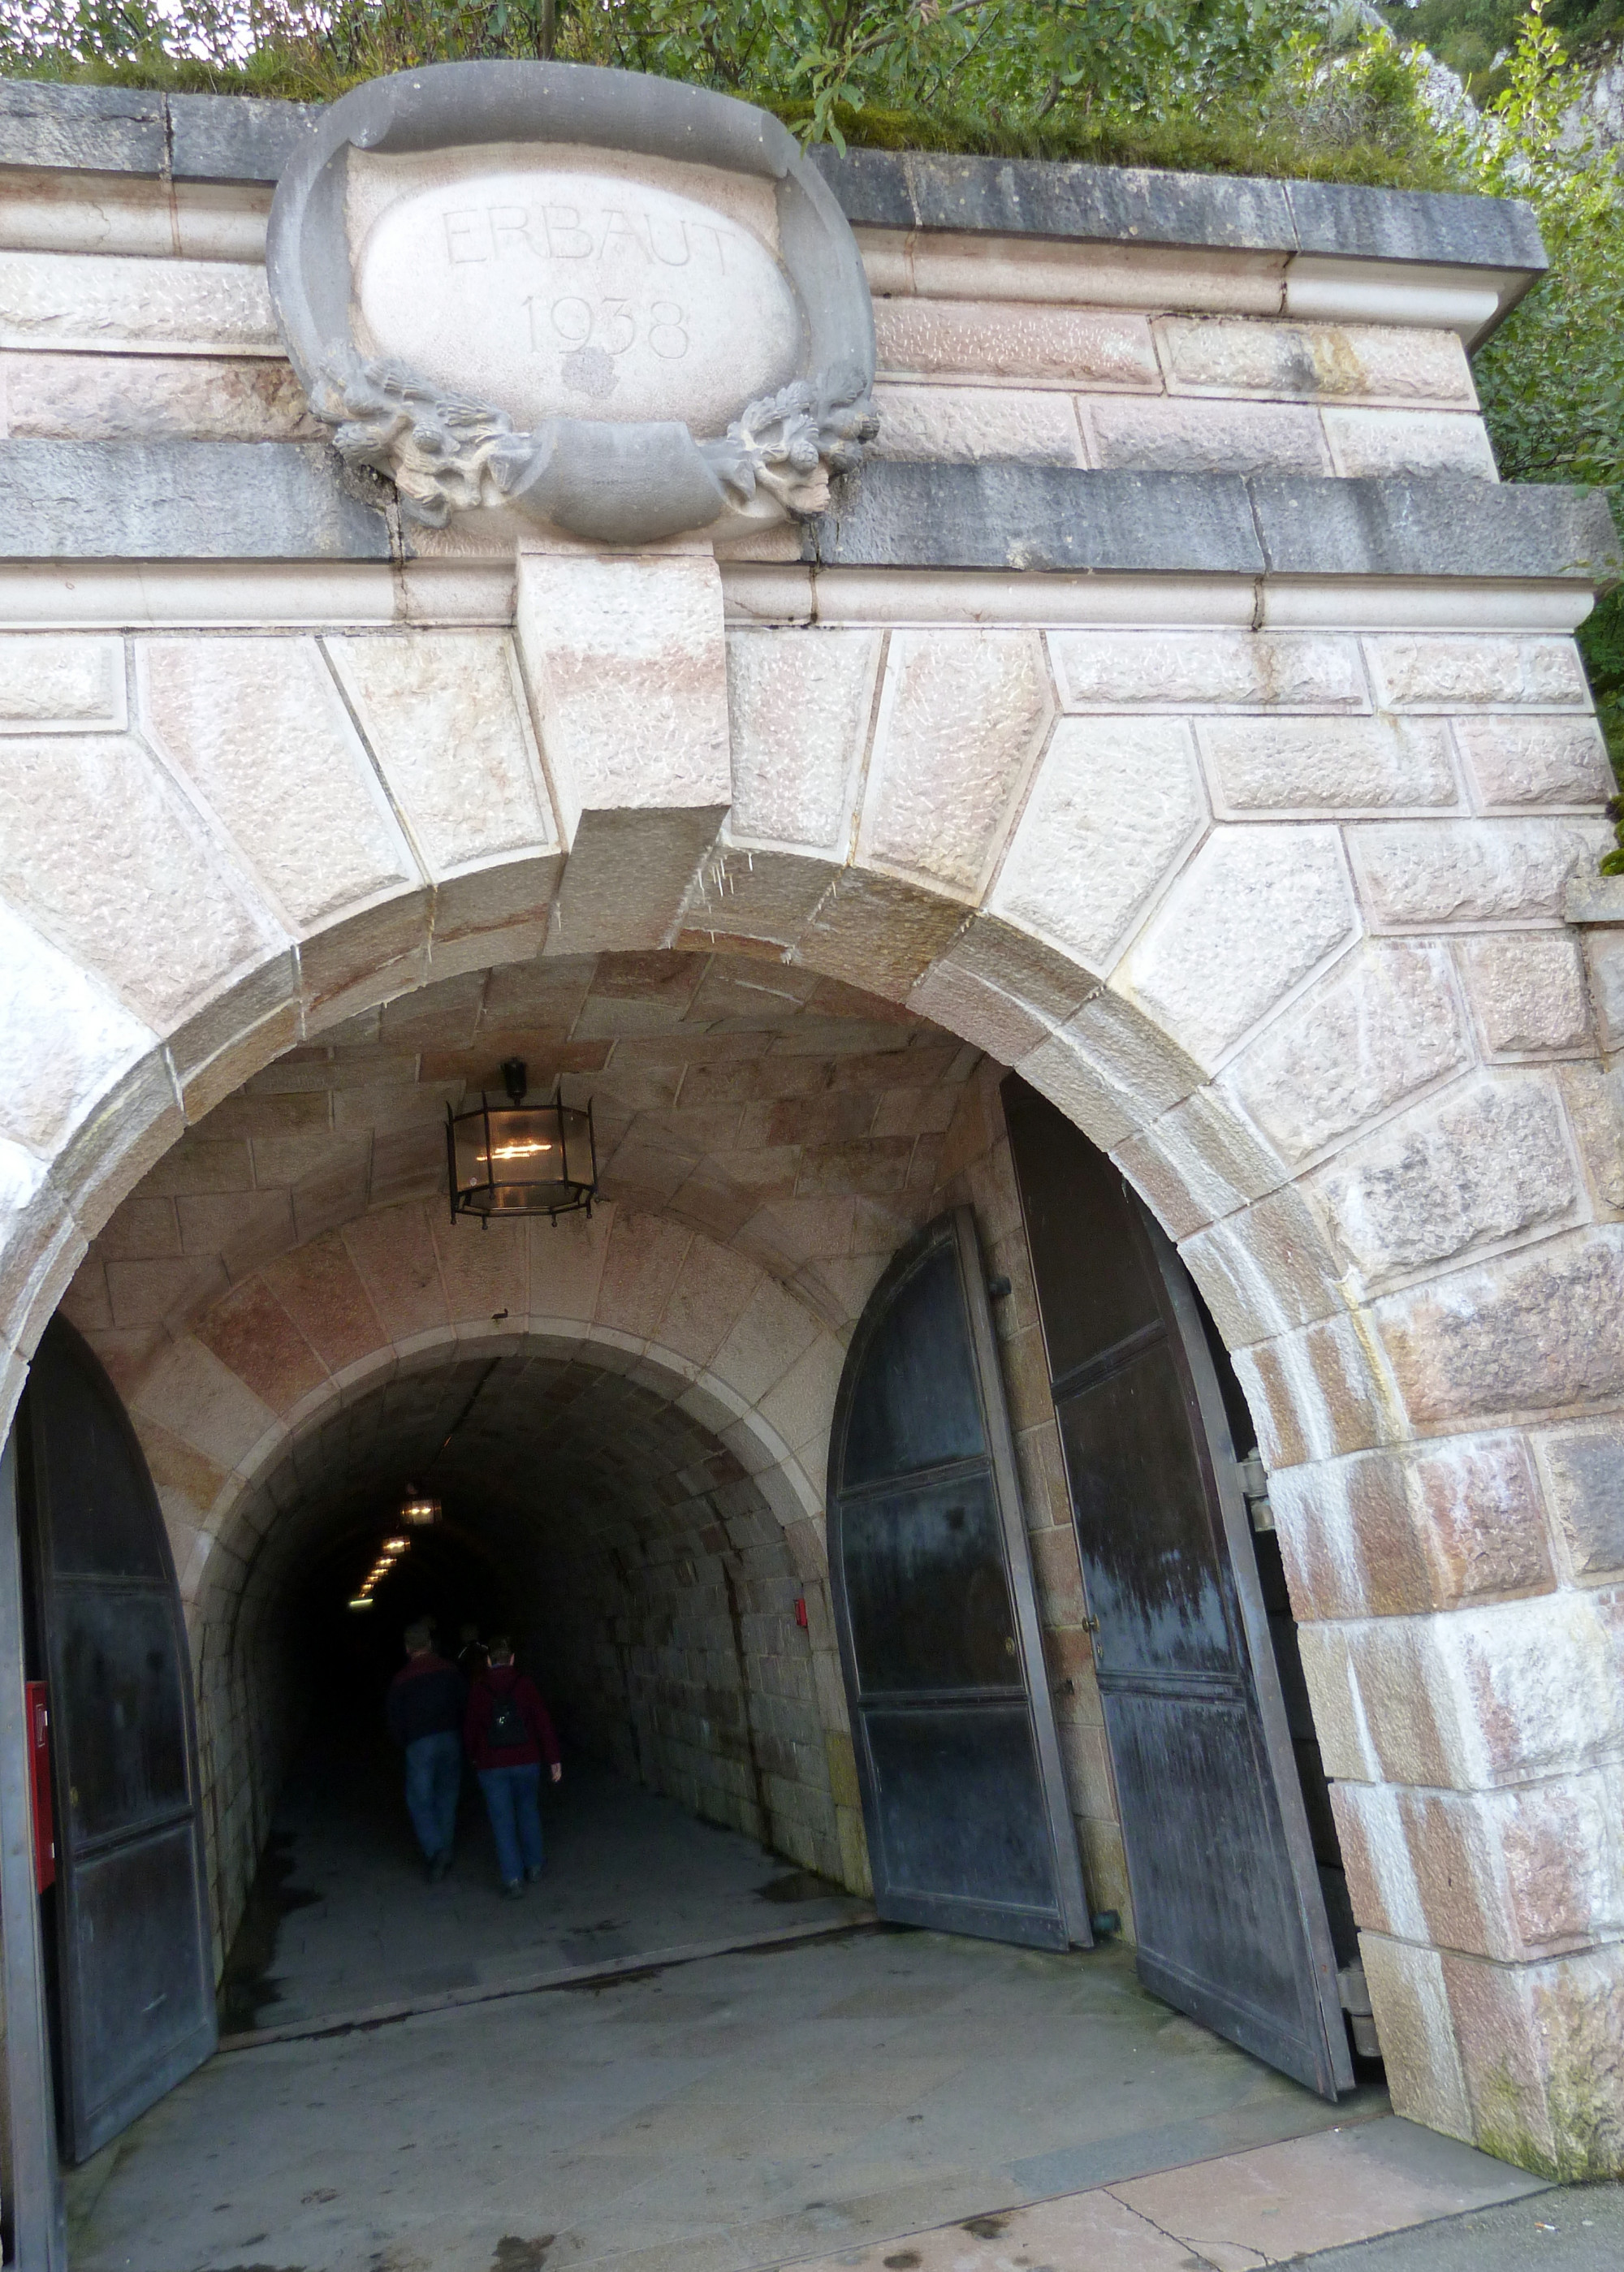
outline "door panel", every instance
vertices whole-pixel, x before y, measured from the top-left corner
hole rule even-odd
[[[1002,1093],[1027,1229],[1089,1609],[1096,1621],[1096,1664],[1119,1794],[1142,1977],[1160,1995],[1330,2098],[1353,2081],[1324,1902],[1220,1379],[1194,1291],[1174,1251],[1110,1163],[1054,1109],[1012,1075]]]
[[[996,1346],[972,1215],[968,1208],[938,1218],[895,1257],[859,1320],[842,1379],[831,1446],[827,1515],[831,1582],[875,1888],[882,1917],[1058,1949],[1090,1940],[1086,1903],[1062,1775]]]
[[[34,1595],[54,1728],[53,1773],[58,1827],[58,1879],[53,1889],[63,2147],[70,2160],[83,2161],[210,2054],[217,2038],[187,1643],[162,1519],[138,1445],[105,1374],[76,1334],[58,1321],[48,1330],[31,1370],[26,1398],[28,1512]]]

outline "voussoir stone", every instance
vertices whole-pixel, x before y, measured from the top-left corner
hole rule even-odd
[[[1333,828],[1283,825],[1266,831],[1222,826],[1209,838],[1134,945],[1118,983],[1196,1058],[1210,1065],[1357,930],[1357,918],[1338,834]]]
[[[0,902],[0,1040],[9,1070],[0,1105],[0,1134],[40,1155],[42,1165],[80,1119],[152,1046],[153,1035],[116,998],[112,990]]]
[[[1063,719],[1055,731],[988,903],[994,913],[1075,953],[1089,968],[1104,968],[1131,921],[1205,826],[1206,812],[1188,721],[1181,718]]]
[[[893,633],[858,841],[862,855],[878,863],[925,877],[961,893],[975,893],[983,880],[1005,815],[1050,727],[1054,707],[1041,639],[1028,631],[954,629]]]
[[[1323,1188],[1340,1241],[1356,1267],[1373,1284],[1448,1260],[1481,1245],[1556,1222],[1570,1211],[1576,1197],[1575,1178],[1557,1093],[1546,1080],[1531,1078],[1485,1080],[1411,1113],[1324,1172]]]
[[[1448,951],[1435,945],[1367,942],[1271,1026],[1231,1066],[1224,1081],[1254,1120],[1288,1158],[1299,1162],[1391,1109],[1405,1096],[1467,1064],[1471,1052]]]
[[[732,756],[732,827],[744,839],[833,850],[843,836],[868,721],[883,635],[872,631],[810,627],[794,631],[745,628],[728,632],[726,657]]]
[[[156,639],[138,648],[147,723],[162,745],[233,836],[239,851],[295,921],[306,925],[344,905],[415,879],[415,865],[314,639],[226,638],[212,639]]]

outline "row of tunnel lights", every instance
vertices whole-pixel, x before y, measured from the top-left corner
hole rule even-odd
[[[378,1558],[355,1593],[349,1598],[348,1608],[353,1611],[367,1611],[373,1607],[376,1590],[410,1548],[410,1536],[397,1535],[384,1539]],[[401,1524],[409,1528],[429,1528],[438,1521],[441,1510],[439,1500],[409,1494],[399,1512]]]

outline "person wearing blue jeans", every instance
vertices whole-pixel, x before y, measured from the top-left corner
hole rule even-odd
[[[497,1635],[488,1644],[489,1665],[470,1691],[465,1722],[465,1741],[483,1791],[496,1846],[504,1896],[519,1899],[526,1883],[538,1880],[544,1867],[538,1797],[543,1760],[555,1784],[562,1779],[561,1756],[550,1718],[534,1683],[514,1665],[511,1640]]]
[[[408,1662],[391,1684],[385,1707],[390,1730],[404,1752],[406,1803],[431,1883],[440,1882],[451,1867],[462,1772],[461,1727],[467,1706],[467,1685],[457,1668],[434,1653],[432,1625],[425,1618],[407,1628],[404,1637]]]

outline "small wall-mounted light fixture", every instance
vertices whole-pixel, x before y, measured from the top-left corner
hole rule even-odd
[[[453,1216],[473,1214],[487,1223],[493,1217],[550,1217],[582,1209],[589,1214],[598,1184],[592,1109],[565,1106],[559,1090],[550,1103],[527,1104],[528,1069],[523,1059],[511,1058],[500,1069],[509,1103],[494,1106],[482,1089],[479,1106],[456,1115],[447,1107],[446,1137],[450,1203]]]

